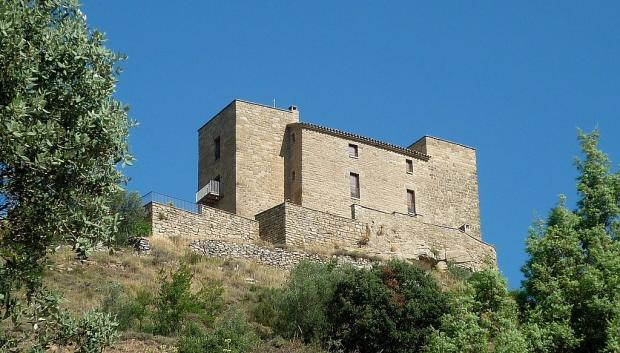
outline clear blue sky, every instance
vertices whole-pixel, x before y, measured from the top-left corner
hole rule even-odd
[[[575,172],[572,162],[579,151],[575,136],[578,126],[588,131],[597,126],[603,131],[601,145],[618,165],[620,155],[620,2],[534,1],[505,2],[489,1],[402,2],[352,1],[178,1],[153,1],[87,0],[83,8],[91,25],[107,33],[109,48],[128,54],[116,96],[131,107],[131,116],[141,123],[131,134],[131,148],[138,161],[125,172],[132,178],[129,188],[143,193],[153,190],[192,201],[197,183],[197,129],[235,97],[270,105],[275,97],[278,106],[299,105],[302,120],[345,130],[406,146],[425,133],[477,147],[483,238],[496,245],[501,271],[508,277],[511,287],[519,286],[524,259],[524,239],[533,218],[545,215],[563,192],[571,205],[575,202]]]

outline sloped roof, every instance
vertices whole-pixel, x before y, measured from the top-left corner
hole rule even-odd
[[[314,124],[303,122],[288,124],[292,127],[298,127],[347,139],[357,141],[402,154],[426,161],[430,159],[430,156],[414,150],[378,140],[371,138],[347,132]]]

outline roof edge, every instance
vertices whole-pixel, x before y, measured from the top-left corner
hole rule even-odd
[[[411,149],[385,142],[375,139],[339,130],[305,122],[297,122],[295,123],[288,124],[288,126],[304,128],[318,132],[323,133],[368,144],[394,152],[402,154],[426,161],[427,161],[432,157],[425,154]]]
[[[417,140],[412,143],[407,147],[408,149],[420,141],[425,138],[430,138],[444,142],[460,146],[469,149],[476,151],[476,148],[463,144],[441,138],[430,135],[424,135]]]
[[[264,104],[249,101],[237,98],[235,98],[229,103],[214,115],[206,122],[199,128],[196,130],[198,131],[202,130],[205,126],[212,122],[213,120],[214,119],[233,104],[237,102],[254,105],[266,108],[273,109],[284,112],[290,113],[294,113],[287,109],[269,106]]]

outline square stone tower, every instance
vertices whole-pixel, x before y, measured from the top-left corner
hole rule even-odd
[[[198,130],[199,139],[198,184],[197,202],[253,219],[256,214],[284,202],[284,187],[285,183],[284,158],[286,151],[286,129],[288,124],[299,122],[299,113],[294,105],[287,110],[270,107],[237,99],[233,101]]]

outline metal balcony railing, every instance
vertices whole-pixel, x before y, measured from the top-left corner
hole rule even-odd
[[[143,205],[150,203],[157,203],[174,207],[183,210],[197,214],[200,213],[199,206],[195,203],[166,195],[154,192],[150,192],[142,196],[142,201]]]
[[[196,203],[205,203],[207,204],[212,203],[218,200],[222,197],[221,191],[221,183],[217,180],[210,180],[207,184],[196,193]]]

